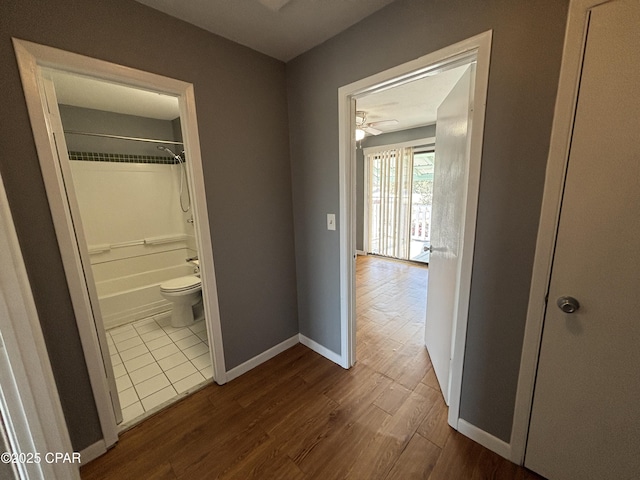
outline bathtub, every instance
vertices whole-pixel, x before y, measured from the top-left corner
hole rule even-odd
[[[170,279],[194,274],[194,266],[186,263],[153,270],[146,271],[102,281],[96,281],[96,285],[102,317],[105,329],[109,329],[147,317],[169,311],[171,310],[171,304],[160,295],[160,284]]]

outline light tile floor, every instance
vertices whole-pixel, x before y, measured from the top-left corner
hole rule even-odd
[[[123,425],[192,388],[212,378],[212,372],[205,321],[201,321],[190,327],[175,328],[170,325],[170,313],[165,313],[144,319],[109,330],[107,336],[123,417]]]

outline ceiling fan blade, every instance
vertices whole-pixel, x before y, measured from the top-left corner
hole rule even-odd
[[[369,127],[374,127],[385,126],[394,125],[399,123],[398,120],[392,119],[388,119],[390,120],[386,120],[374,122],[367,123]]]
[[[369,126],[366,126],[362,129],[366,132],[373,135],[378,135],[382,133],[384,133],[380,130],[378,130]]]

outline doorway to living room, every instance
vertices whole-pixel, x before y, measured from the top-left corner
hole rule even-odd
[[[356,358],[356,298],[355,283],[357,250],[356,245],[358,233],[358,191],[359,168],[357,163],[359,147],[364,146],[365,136],[356,131],[372,129],[383,131],[372,136],[380,138],[386,127],[400,124],[399,117],[375,118],[371,107],[363,107],[362,100],[461,67],[462,74],[453,87],[448,89],[436,109],[435,146],[431,219],[429,237],[429,274],[425,328],[425,343],[446,404],[450,405],[448,417],[450,425],[458,429],[460,393],[476,220],[484,118],[487,90],[491,37],[491,32],[486,32],[415,60],[339,88],[341,209],[340,214],[341,267],[342,361],[343,366],[354,365]],[[405,183],[394,192],[395,218],[409,217],[410,191]],[[395,154],[396,168],[409,169],[399,160],[406,155]],[[395,144],[416,140],[404,138],[384,143]],[[380,106],[394,102],[380,102]]]

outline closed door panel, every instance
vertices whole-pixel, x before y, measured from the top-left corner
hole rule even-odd
[[[593,8],[589,25],[581,82],[549,291],[525,462],[526,466],[550,479],[640,479],[640,145],[640,3],[636,0],[619,0]],[[559,302],[565,295],[573,298]]]

